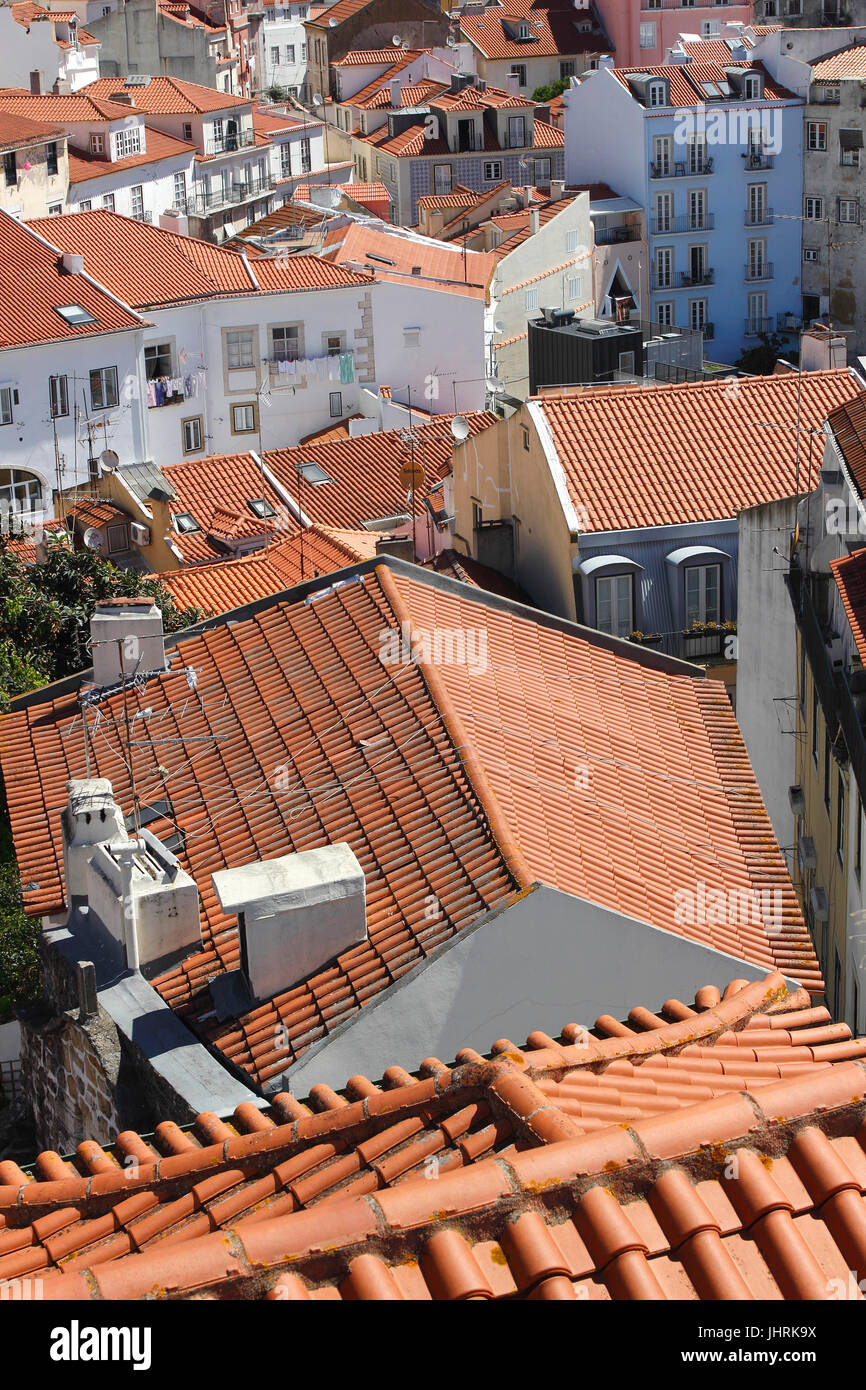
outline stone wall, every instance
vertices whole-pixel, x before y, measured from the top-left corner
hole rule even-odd
[[[122,1127],[117,1104],[117,1085],[121,1062],[121,1047],[116,1028],[102,1012],[82,1023],[76,1017],[77,1010],[57,1015],[44,1006],[22,1012],[22,1078],[31,1103],[38,1149],[49,1148],[62,1154],[71,1153],[85,1137],[102,1144],[111,1142]]]

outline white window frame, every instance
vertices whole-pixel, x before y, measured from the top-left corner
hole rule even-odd
[[[228,371],[243,370],[250,370],[255,368],[256,338],[255,329],[229,329],[225,334],[226,367]]]
[[[0,426],[11,425],[14,423],[13,412],[13,387],[9,386],[2,386],[0,389]]]
[[[639,31],[639,47],[642,49],[649,49],[657,47],[657,25],[655,21],[640,22]]]
[[[117,366],[108,366],[89,370],[89,383],[92,410],[103,410],[117,408],[119,401]]]
[[[484,165],[484,181],[495,183],[502,181],[502,161],[487,161]]]
[[[807,125],[806,149],[811,152],[827,152],[827,122],[808,120]]]
[[[538,288],[534,287],[524,291],[525,309],[528,312],[538,311]]]
[[[201,452],[203,448],[203,422],[201,416],[194,416],[181,421],[182,441],[182,450],[184,454],[190,454]]]
[[[613,636],[628,638],[634,629],[634,581],[631,573],[597,577],[595,584],[596,614],[596,629]],[[604,624],[602,617],[603,608],[605,613]]]
[[[245,402],[243,403],[234,403],[231,408],[232,416],[231,421],[233,434],[256,433],[256,407],[254,402]],[[238,425],[239,416],[237,412],[244,412],[244,415],[240,417],[243,423]]]
[[[824,199],[821,197],[813,197],[811,196],[804,199],[804,216],[805,220],[824,220]]]
[[[50,418],[55,419],[69,415],[68,377],[64,375],[54,375],[49,377],[49,406]]]
[[[721,622],[722,608],[721,577],[721,563],[689,566],[684,567],[684,602],[685,624],[687,628],[693,623]],[[715,590],[715,602],[713,607],[710,606],[710,594],[713,586]],[[692,586],[694,591],[691,597],[689,591]],[[709,581],[712,576],[714,581],[712,586]]]

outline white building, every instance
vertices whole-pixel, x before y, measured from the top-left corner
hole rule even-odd
[[[99,40],[84,28],[74,4],[55,14],[34,2],[0,7],[0,85],[18,85],[23,82],[35,90],[76,91],[99,78]]]
[[[289,95],[305,102],[311,100],[312,95],[307,82],[307,38],[304,22],[309,16],[310,7],[308,3],[292,4],[285,0],[262,0],[264,17],[257,30],[257,46],[256,89],[258,93],[278,97]]]

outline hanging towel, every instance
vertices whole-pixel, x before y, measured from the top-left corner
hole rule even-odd
[[[151,381],[148,381],[146,390],[148,407],[156,406],[157,400],[155,384]]]
[[[161,406],[165,404],[166,400],[166,390],[164,381],[161,378],[154,383],[156,398],[156,405]]]
[[[339,356],[330,356],[328,359],[328,376],[330,381],[339,381],[341,378]]]
[[[354,381],[354,371],[353,354],[348,352],[340,355],[339,362],[339,374],[341,383],[346,384],[352,384]]]
[[[328,380],[328,361],[330,360],[325,357],[316,358],[316,369],[318,380],[323,382]]]

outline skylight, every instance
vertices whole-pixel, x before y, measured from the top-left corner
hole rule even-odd
[[[73,326],[95,322],[95,316],[78,304],[70,304],[59,306],[54,306],[55,310],[66,323]]]
[[[181,534],[185,534],[201,530],[199,525],[191,514],[187,513],[179,513],[174,515],[173,519],[176,530]]]
[[[276,515],[275,509],[263,498],[249,499],[247,504],[251,510],[258,518],[262,519]]]

